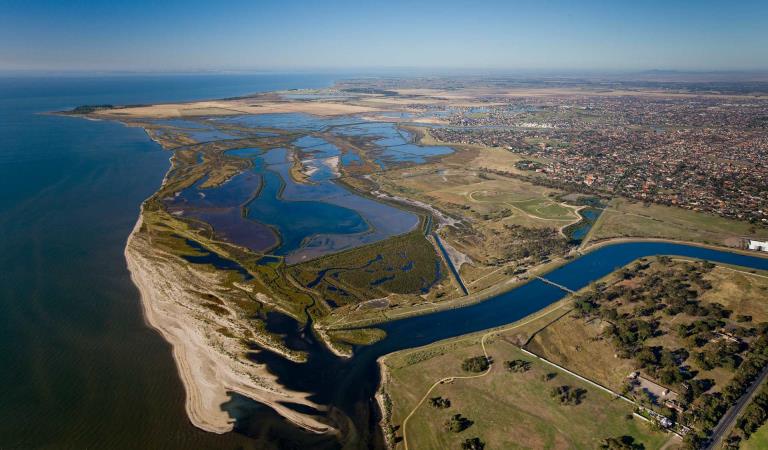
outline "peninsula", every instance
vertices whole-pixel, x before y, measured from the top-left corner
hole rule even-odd
[[[516,80],[446,78],[345,80],[328,89],[282,91],[228,99],[161,105],[85,105],[64,113],[140,127],[170,154],[170,168],[157,192],[145,201],[124,252],[133,281],[140,289],[145,320],[169,342],[186,392],[186,411],[194,425],[215,433],[229,432],[248,416],[230,403],[238,396],[254,401],[318,439],[360,447],[409,445],[407,439],[427,443],[434,429],[406,439],[406,420],[421,420],[411,390],[439,377],[435,364],[470,355],[461,344],[386,358],[378,412],[367,405],[379,380],[375,360],[386,353],[496,326],[490,322],[475,329],[426,327],[411,340],[393,330],[496,297],[520,286],[545,289],[561,298],[570,285],[557,282],[538,288],[539,278],[582,257],[638,241],[698,252],[695,258],[741,258],[731,263],[764,270],[768,263],[750,244],[768,240],[768,128],[768,95],[735,83],[704,91],[698,84],[645,85],[572,81],[553,84]],[[564,303],[581,321],[563,319],[508,339],[514,347],[497,350],[510,359],[509,371],[528,372],[533,352],[586,379],[568,386],[578,391],[593,382],[621,392],[625,359],[611,373],[587,373],[575,354],[562,353],[556,340],[574,328],[586,339],[595,332],[581,320],[624,313],[609,290],[629,283],[612,279],[591,295],[611,298],[584,304],[584,292]],[[650,406],[643,422],[614,422],[608,431],[664,444],[670,437],[644,423],[665,412]],[[731,317],[716,329],[737,325],[736,316],[751,316],[737,326],[758,331],[743,342],[762,340],[761,314],[747,305],[730,305]],[[654,260],[642,269],[632,266],[635,283],[668,270],[682,273],[702,267],[679,262],[667,269]],[[672,433],[700,432],[703,441],[712,424],[696,430],[694,421],[666,428]],[[610,351],[604,342],[595,356],[644,349],[642,341]],[[664,386],[659,373],[670,365],[642,372],[652,386]],[[726,268],[704,273],[697,279],[727,278]],[[609,411],[590,391],[587,408]],[[494,318],[509,323],[535,312],[519,308],[520,317]],[[585,273],[584,285],[608,274]],[[535,362],[531,373],[539,377],[549,374]],[[425,379],[411,377],[410,366],[418,367]],[[633,309],[627,320],[649,315]],[[459,433],[467,423],[454,417]],[[612,439],[593,430],[593,439]],[[746,347],[738,357],[751,358]]]

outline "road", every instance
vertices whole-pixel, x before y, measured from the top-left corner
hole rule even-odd
[[[523,326],[540,319],[555,311],[559,311],[562,306],[558,306],[552,309],[548,308],[543,309],[524,320],[514,323],[507,327],[499,329],[493,329],[482,335],[480,342],[483,353],[490,363],[486,371],[480,374],[475,375],[451,376],[442,378],[433,383],[415,406],[406,417],[401,425],[404,450],[409,450],[408,444],[407,427],[408,422],[436,387],[447,382],[452,382],[456,380],[465,380],[484,377],[490,373],[494,366],[493,362],[488,353],[485,344],[486,339],[490,336],[507,332]],[[463,338],[457,340],[456,342],[474,338],[474,335],[468,335]]]
[[[458,268],[456,268],[451,259],[449,254],[443,245],[442,241],[437,233],[433,232],[432,234],[442,254],[447,265],[452,273],[460,288],[465,296],[469,294],[467,289],[460,275]]]
[[[768,366],[766,366],[761,373],[735,405],[731,407],[721,419],[717,426],[713,430],[712,437],[704,450],[710,450],[718,447],[726,433],[730,431],[738,418],[741,414],[746,406],[750,403],[758,389],[768,378]]]

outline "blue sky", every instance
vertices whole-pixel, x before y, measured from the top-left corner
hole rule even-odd
[[[321,1],[261,0],[239,1],[92,1],[0,0],[0,70],[104,70],[161,71],[306,69],[417,68],[587,70],[642,70],[646,69],[721,70],[768,69],[768,1],[514,1]]]

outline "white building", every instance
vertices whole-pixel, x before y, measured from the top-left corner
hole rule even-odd
[[[748,249],[753,250],[768,252],[768,241],[763,241],[749,240]]]

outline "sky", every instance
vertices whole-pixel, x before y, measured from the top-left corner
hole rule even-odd
[[[417,68],[529,70],[768,70],[768,1],[649,0],[577,1],[455,1],[449,0],[331,1],[254,0],[244,1],[166,1],[0,0],[0,71],[136,71],[153,72],[368,69],[385,68]]]

